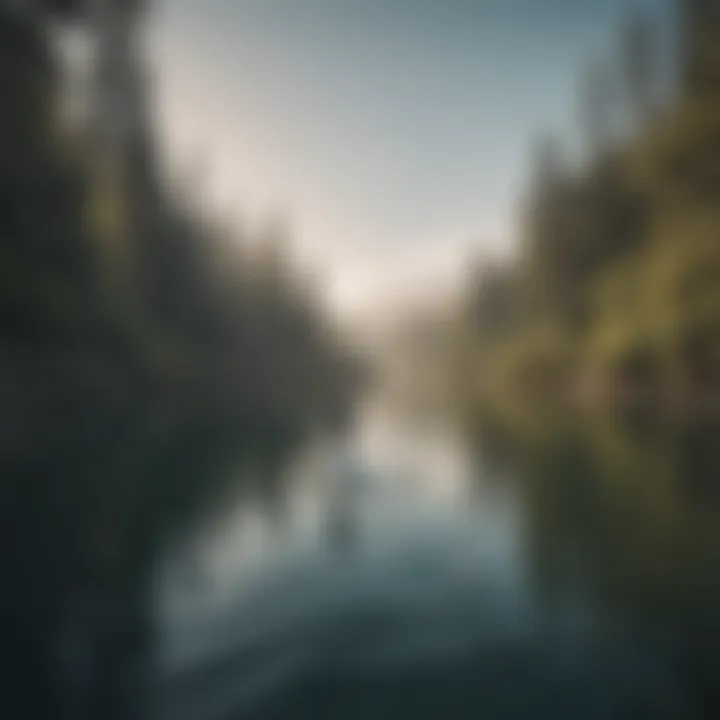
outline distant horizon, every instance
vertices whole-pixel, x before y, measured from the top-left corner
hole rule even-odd
[[[608,0],[602,4],[589,0],[448,0],[441,2],[318,0],[207,0],[201,8],[189,0],[166,0],[153,11],[150,39],[151,71],[156,80],[159,135],[172,172],[176,174],[201,159],[207,163],[207,203],[236,222],[256,224],[280,210],[289,218],[300,255],[319,268],[328,283],[328,300],[341,315],[357,315],[376,304],[418,291],[450,292],[468,256],[476,254],[509,254],[515,245],[517,204],[529,171],[533,142],[544,132],[556,133],[573,151],[578,145],[575,98],[578,76],[590,64],[616,64],[621,21],[632,11],[643,8],[663,29],[673,0]]]

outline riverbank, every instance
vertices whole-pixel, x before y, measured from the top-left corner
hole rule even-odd
[[[657,38],[641,16],[614,51],[624,72],[615,79],[628,91],[617,103],[632,121],[620,137],[607,131],[595,134],[574,163],[554,137],[540,143],[523,205],[522,231],[517,254],[504,262],[483,263],[469,282],[462,312],[461,372],[471,404],[522,404],[530,412],[558,405],[589,412],[637,412],[686,417],[720,415],[720,226],[717,141],[720,124],[720,69],[706,43],[717,44],[720,28],[711,15],[700,23],[708,30],[697,34],[693,11],[683,5],[683,52],[671,69],[679,78],[671,92],[659,95],[657,58],[643,57],[645,73],[638,76],[639,58]],[[592,101],[596,88],[589,82],[578,99],[583,107]]]

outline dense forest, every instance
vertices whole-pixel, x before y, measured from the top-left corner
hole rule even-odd
[[[620,67],[595,68],[582,79],[578,103],[585,146],[581,159],[571,160],[554,137],[539,142],[526,203],[519,251],[513,260],[482,265],[469,287],[463,314],[461,387],[464,406],[472,415],[479,407],[632,408],[673,413],[715,412],[720,406],[720,88],[720,10],[716,2],[681,0],[677,8],[680,31],[673,43],[661,42],[651,22],[638,15],[628,22],[617,54]]]
[[[44,10],[0,9],[0,262],[2,466],[0,533],[4,648],[20,682],[0,699],[2,717],[62,717],[72,682],[59,671],[78,666],[60,662],[66,633],[89,646],[93,678],[82,681],[89,716],[122,716],[129,671],[149,639],[149,579],[160,548],[223,498],[222,491],[241,476],[227,468],[251,465],[271,496],[286,457],[304,436],[319,429],[343,429],[358,379],[358,365],[343,348],[308,279],[291,263],[286,229],[276,222],[260,238],[248,238],[209,219],[192,198],[179,195],[161,177],[142,66],[121,52],[131,39],[111,36],[141,24],[140,3],[105,3],[107,15],[97,26],[95,104],[84,127],[69,126],[60,119],[65,83],[54,37],[59,19],[86,22],[73,3],[49,2]]]

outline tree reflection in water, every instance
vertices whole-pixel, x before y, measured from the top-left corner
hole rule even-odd
[[[154,687],[154,709],[160,718],[231,717],[263,718],[458,718],[482,716],[517,718],[702,718],[715,716],[714,664],[718,597],[710,567],[718,547],[711,499],[698,500],[697,485],[716,461],[711,428],[676,429],[618,425],[586,427],[575,421],[570,428],[544,426],[542,434],[513,431],[501,426],[487,427],[481,439],[475,496],[459,506],[430,493],[423,502],[419,484],[409,483],[406,496],[372,495],[398,468],[372,467],[352,553],[327,552],[322,527],[316,544],[290,541],[274,561],[267,552],[221,611],[212,612],[170,632],[164,665]]]
[[[483,437],[492,438],[495,460],[521,483],[536,592],[546,604],[569,594],[579,594],[609,629],[623,628],[672,661],[674,678],[699,717],[716,717],[720,709],[720,695],[717,689],[717,658],[720,645],[720,582],[716,570],[720,552],[720,500],[717,483],[720,455],[716,426],[698,423],[686,427],[617,421],[534,432],[517,433],[495,425]]]

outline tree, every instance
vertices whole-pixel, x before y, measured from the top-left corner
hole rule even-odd
[[[580,124],[591,156],[597,156],[608,149],[608,144],[613,132],[614,94],[613,78],[606,68],[600,65],[592,65],[582,78],[579,90],[579,108]]]
[[[645,126],[657,101],[658,81],[658,61],[654,29],[646,17],[640,14],[634,14],[630,19],[626,27],[624,42],[624,73],[630,110],[637,129]]]
[[[720,50],[718,50],[717,36],[720,29],[720,10],[717,0],[681,0],[682,46],[681,70],[684,90],[692,96],[704,96],[716,94],[720,85]]]

